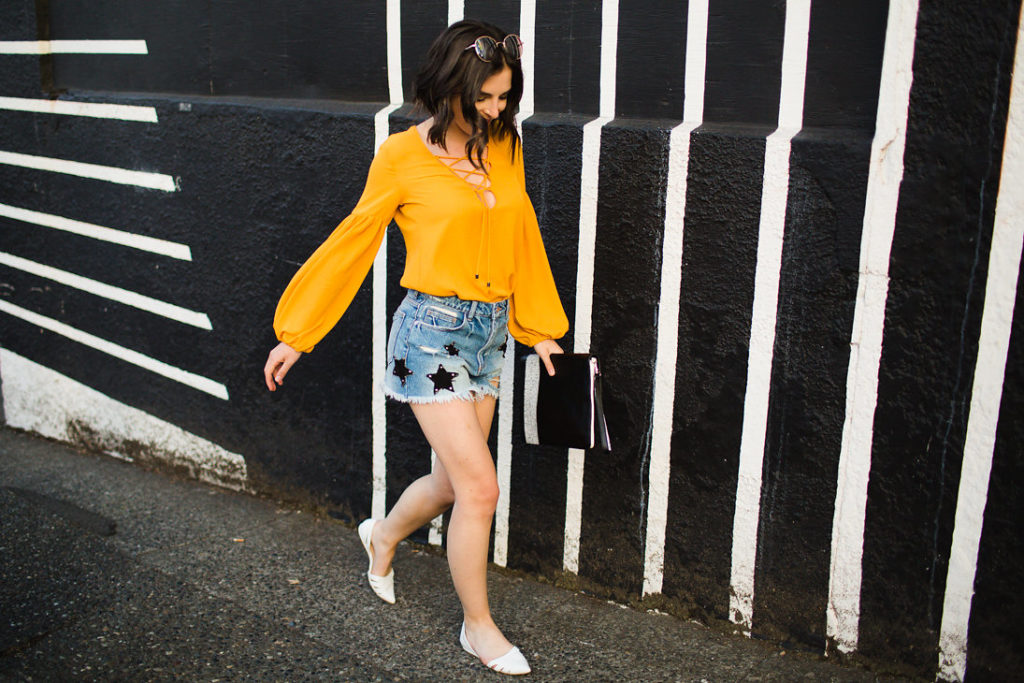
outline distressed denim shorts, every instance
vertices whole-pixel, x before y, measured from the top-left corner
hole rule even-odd
[[[410,289],[393,316],[387,347],[387,368],[382,390],[389,397],[402,402],[421,403],[442,402],[460,399],[476,400],[484,396],[499,396],[498,383],[508,342],[508,300],[491,303],[461,299],[455,296],[439,297]]]

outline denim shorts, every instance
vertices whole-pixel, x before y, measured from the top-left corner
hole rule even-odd
[[[498,383],[508,342],[508,300],[491,303],[461,299],[455,296],[439,297],[410,289],[393,316],[387,347],[387,368],[382,390],[389,397],[402,402],[417,403],[444,402],[454,400],[476,400],[484,396],[499,396]]]

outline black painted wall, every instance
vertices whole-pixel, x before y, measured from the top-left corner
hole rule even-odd
[[[193,261],[175,261],[0,217],[0,251],[210,314],[213,331],[195,330],[5,266],[0,268],[0,298],[228,385],[230,401],[221,401],[0,312],[0,346],[244,456],[252,487],[314,503],[351,522],[369,514],[371,489],[371,286],[369,278],[336,329],[290,373],[284,391],[267,393],[259,371],[274,340],[270,325],[276,301],[293,272],[357,201],[374,149],[374,115],[388,100],[384,2],[90,2],[16,0],[0,10],[0,41],[45,38],[146,39],[149,55],[0,55],[0,96],[146,105],[158,110],[158,125],[0,110],[0,150],[172,174],[180,191],[164,193],[0,164],[0,202],[189,244]],[[616,599],[728,625],[732,533],[754,288],[766,138],[777,126],[786,4],[715,0],[710,3],[703,125],[693,133],[690,149],[673,415],[651,415],[670,131],[683,117],[687,6],[667,0],[623,0],[619,3],[616,118],[602,129],[591,345],[603,358],[615,452],[587,455],[578,577],[562,571],[567,453],[522,443],[520,416],[514,421],[507,565]],[[860,654],[878,667],[934,679],[941,612],[1002,155],[1020,1],[923,0],[919,10],[903,182],[893,244],[864,545]],[[758,536],[753,635],[818,650],[825,649],[831,532],[867,184],[889,4],[873,1],[812,5],[803,128],[793,141]],[[528,183],[569,320],[575,316],[583,125],[599,114],[601,3],[567,0],[536,7],[535,115],[523,124]],[[1015,621],[1022,575],[1022,330],[1016,310],[969,632],[968,677],[1007,681],[1024,665]],[[650,430],[654,420],[672,420],[670,492],[662,595],[642,598]],[[430,453],[407,408],[387,404],[388,504],[430,465]],[[406,99],[420,57],[447,20],[447,1],[403,2],[401,20],[402,77]],[[519,31],[519,2],[467,2],[464,11]],[[394,226],[388,240],[388,310],[397,305],[404,247]],[[390,115],[392,132],[417,120],[408,105]]]

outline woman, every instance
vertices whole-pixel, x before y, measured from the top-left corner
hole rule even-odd
[[[271,351],[264,370],[268,388],[273,392],[303,352],[308,352],[339,320],[368,272],[390,220],[395,219],[405,238],[407,257],[401,284],[410,290],[393,317],[388,343],[385,395],[409,404],[438,459],[434,471],[409,485],[384,520],[367,519],[358,528],[369,559],[368,579],[374,592],[386,602],[394,603],[394,573],[390,566],[398,543],[454,504],[446,541],[451,575],[465,615],[459,639],[464,649],[494,670],[511,675],[530,672],[527,661],[494,624],[488,604],[486,574],[490,528],[498,496],[496,473],[487,443],[499,390],[499,377],[508,334],[537,352],[550,374],[554,374],[549,355],[563,352],[556,342],[569,327],[554,284],[533,209],[525,190],[524,169],[515,117],[522,91],[521,40],[488,23],[462,20],[445,30],[434,42],[415,81],[415,102],[431,116],[421,123],[387,139],[372,162],[363,196],[353,211],[299,270],[280,299],[274,325],[280,344]]]

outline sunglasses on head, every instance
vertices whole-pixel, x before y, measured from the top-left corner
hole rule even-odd
[[[503,50],[507,58],[514,61],[518,61],[522,54],[523,43],[519,36],[514,34],[508,34],[500,43],[490,36],[482,36],[478,38],[470,45],[466,47],[464,51],[474,49],[478,58],[486,62],[492,62],[497,55],[499,48]]]

